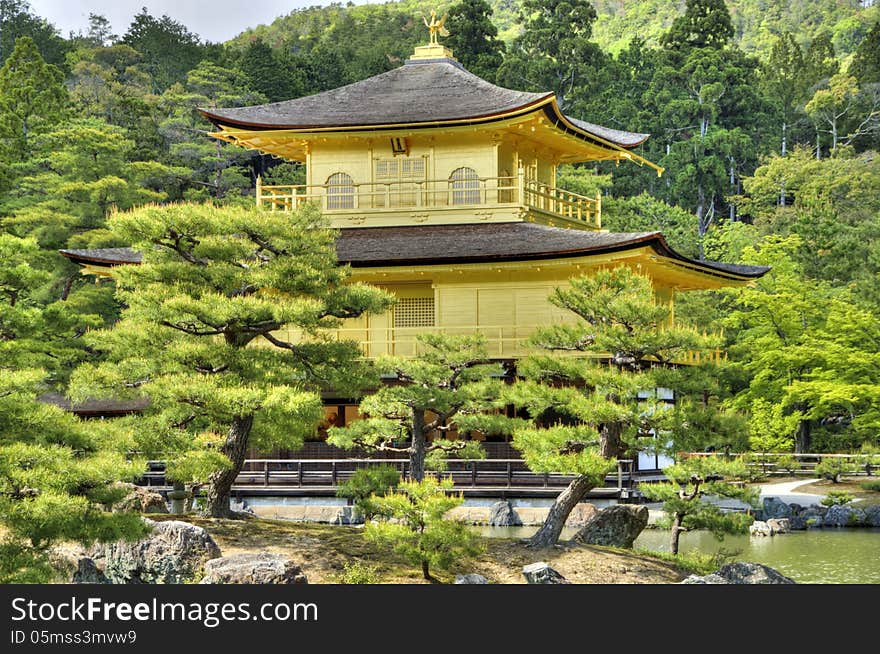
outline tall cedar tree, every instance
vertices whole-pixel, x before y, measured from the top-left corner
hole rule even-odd
[[[687,351],[699,348],[707,340],[692,330],[672,326],[670,305],[656,300],[650,279],[624,267],[596,271],[593,275],[572,279],[569,287],[556,289],[549,301],[572,312],[580,319],[576,323],[556,325],[538,330],[531,339],[532,344],[556,354],[532,356],[520,362],[517,372],[525,379],[509,388],[508,398],[514,405],[526,408],[537,423],[533,428],[514,431],[513,445],[521,451],[530,468],[540,472],[557,471],[577,476],[554,502],[542,527],[531,539],[532,546],[543,547],[555,544],[570,512],[592,487],[600,483],[616,459],[636,452],[634,438],[649,434],[663,413],[639,403],[638,393],[655,388],[651,367],[655,364],[668,364]]]
[[[345,427],[331,427],[328,442],[346,449],[359,447],[375,451],[398,452],[409,456],[411,480],[420,481],[424,479],[426,466],[441,467],[443,457],[452,455],[478,458],[484,456],[478,442],[464,439],[464,434],[474,431],[490,434],[508,434],[521,422],[493,412],[505,407],[501,399],[504,384],[499,378],[503,371],[501,365],[489,363],[485,340],[480,336],[453,336],[433,334],[418,335],[419,352],[417,358],[385,357],[378,360],[375,366],[388,382],[360,403],[360,412],[368,417]]]
[[[152,206],[114,215],[109,222],[111,231],[143,254],[144,264],[117,268],[117,298],[127,306],[115,328],[91,333],[88,340],[108,357],[105,363],[79,367],[71,382],[73,397],[108,396],[149,398],[150,406],[137,421],[136,447],[141,451],[172,459],[171,475],[183,481],[203,453],[211,467],[222,453],[223,464],[210,469],[206,511],[215,518],[229,515],[229,493],[249,448],[298,447],[324,416],[319,391],[328,387],[351,394],[370,379],[357,343],[325,338],[326,330],[368,311],[384,311],[392,300],[386,293],[362,284],[345,284],[350,271],[336,263],[335,235],[312,205],[285,215],[258,210],[182,204],[162,207]]]
[[[503,42],[498,39],[498,31],[492,21],[493,8],[486,0],[463,0],[449,8],[449,17],[446,24],[450,34],[445,40],[445,44],[450,47],[458,60],[471,72],[485,79],[493,79],[502,61],[505,47]]]

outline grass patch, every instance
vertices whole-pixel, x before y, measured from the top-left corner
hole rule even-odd
[[[722,566],[734,560],[735,553],[723,551],[714,554],[706,553],[695,550],[674,555],[670,553],[643,549],[634,550],[639,555],[651,557],[670,563],[690,574],[694,574],[702,576],[715,572]]]

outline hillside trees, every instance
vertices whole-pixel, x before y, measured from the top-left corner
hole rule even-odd
[[[463,0],[451,7],[446,25],[451,35],[444,39],[444,44],[451,48],[455,57],[471,72],[485,79],[491,80],[495,77],[502,62],[505,48],[504,43],[497,38],[499,32],[492,21],[493,7],[485,0]]]
[[[319,390],[328,387],[351,393],[371,381],[368,370],[359,365],[360,351],[355,342],[321,339],[324,330],[337,326],[341,319],[387,308],[390,296],[363,284],[343,284],[349,272],[335,261],[335,236],[311,204],[294,214],[275,214],[254,209],[183,204],[116,213],[109,222],[114,235],[144,254],[143,265],[117,267],[117,297],[126,306],[116,326],[87,335],[91,346],[106,356],[106,362],[81,366],[72,379],[72,397],[147,397],[151,403],[138,420],[135,449],[171,460],[169,475],[183,477],[207,458],[208,473],[207,512],[214,517],[229,516],[229,491],[250,446],[295,448],[323,417]],[[290,330],[299,330],[306,337],[300,340]]]

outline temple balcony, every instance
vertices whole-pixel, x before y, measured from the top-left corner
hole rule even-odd
[[[316,202],[334,227],[379,226],[414,224],[439,224],[526,221],[591,230],[601,230],[601,196],[588,197],[521,176],[515,177],[474,177],[456,180],[438,179],[359,183],[349,180],[319,185],[263,185],[259,179],[256,188],[256,204],[270,210],[289,211],[309,202]]]
[[[452,335],[482,335],[486,340],[489,357],[494,360],[518,359],[539,351],[527,344],[528,339],[540,326],[519,326],[456,325],[458,326],[393,328],[370,327],[344,328],[329,331],[329,338],[339,340],[356,340],[359,344],[366,359],[373,359],[388,355],[414,359],[421,354],[421,345],[417,338],[418,334],[429,333]],[[706,363],[718,364],[728,359],[725,350],[716,349],[684,352],[669,363],[679,365],[698,365]],[[303,342],[303,334],[294,330],[284,330],[276,334],[292,342]],[[592,356],[599,359],[605,359],[611,356],[571,352],[568,356]]]

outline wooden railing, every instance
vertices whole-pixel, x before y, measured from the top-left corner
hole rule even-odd
[[[271,210],[289,211],[309,202],[318,203],[324,213],[332,215],[338,214],[406,210],[425,208],[433,209],[472,208],[491,206],[524,206],[554,216],[584,223],[596,229],[601,228],[601,198],[584,196],[533,180],[527,180],[522,175],[515,177],[484,177],[462,180],[438,179],[341,184],[301,185],[263,185],[261,178],[257,180],[256,203]]]
[[[276,488],[281,492],[285,489],[325,489],[335,487],[351,478],[356,470],[381,465],[391,465],[399,471],[403,479],[409,474],[409,461],[405,459],[247,459],[234,484],[235,489],[259,488],[263,489]],[[560,473],[536,473],[529,470],[521,459],[450,459],[445,462],[446,470],[426,474],[452,479],[456,490],[469,489],[563,489],[575,477]],[[603,489],[618,491],[632,487],[633,475],[632,460],[618,460],[616,471],[606,476]],[[160,462],[151,462],[150,471],[143,477],[147,486],[162,488],[167,487],[164,477],[164,465]]]
[[[844,474],[848,476],[870,476],[880,473],[880,455],[876,454],[795,453],[766,453],[750,452],[748,453],[734,453],[728,456],[746,456],[749,467],[767,476],[779,475],[808,476],[816,476],[815,468],[823,461],[835,459],[842,460],[851,466],[851,471]],[[727,454],[720,452],[690,452],[685,455],[691,457],[727,457]],[[782,457],[793,458],[797,464],[793,467],[783,466],[778,463]]]
[[[432,333],[451,335],[481,335],[485,338],[489,357],[498,359],[517,358],[536,353],[536,349],[528,345],[527,340],[541,325],[454,325],[449,326],[415,327],[400,328],[390,327],[373,327],[343,328],[327,331],[327,335],[337,340],[352,340],[358,342],[365,357],[371,359],[386,355],[417,357],[422,353],[423,346],[417,337],[421,334]],[[697,365],[705,363],[717,364],[726,359],[726,353],[720,349],[683,352],[670,363],[682,365]],[[294,330],[287,330],[283,337],[292,342],[302,342],[304,335]],[[566,352],[570,356],[590,356],[600,359],[608,358],[609,354]]]

